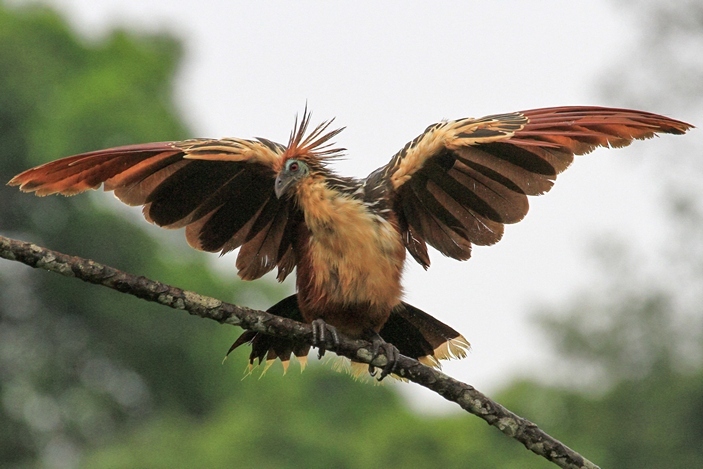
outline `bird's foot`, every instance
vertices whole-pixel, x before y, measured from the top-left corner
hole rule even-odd
[[[318,348],[318,359],[321,359],[325,355],[326,349],[326,341],[329,333],[329,335],[335,347],[339,346],[340,340],[336,328],[328,324],[323,319],[319,318],[312,321],[311,325],[312,329],[312,345]]]
[[[372,346],[371,352],[373,353],[372,360],[379,356],[382,352],[386,356],[387,364],[382,369],[377,379],[381,381],[388,375],[395,372],[400,353],[397,347],[385,341],[379,334],[374,331],[372,331],[370,335],[370,339]],[[376,375],[376,371],[375,366],[369,364],[369,372],[374,378]]]

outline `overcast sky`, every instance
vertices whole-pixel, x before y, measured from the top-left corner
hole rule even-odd
[[[588,104],[618,106],[598,95],[599,80],[623,64],[622,57],[633,45],[633,16],[605,1],[564,2],[559,0],[443,2],[283,2],[239,2],[227,0],[45,0],[60,10],[83,34],[96,39],[115,26],[145,31],[169,31],[184,41],[186,53],[177,88],[177,102],[195,137],[262,136],[285,143],[295,116],[308,103],[315,121],[336,117],[336,124],[348,127],[338,138],[338,144],[348,149],[348,159],[335,165],[342,174],[363,176],[386,162],[393,154],[428,125],[439,120],[562,105]],[[492,247],[475,249],[474,259],[461,263],[431,252],[433,264],[428,273],[410,262],[405,274],[406,300],[443,320],[464,334],[474,348],[467,359],[445,365],[446,372],[483,390],[493,391],[517,375],[546,374],[542,359],[550,354],[546,338],[530,323],[529,314],[537,304],[564,301],[576,288],[594,280],[587,249],[595,235],[617,235],[641,246],[656,246],[659,236],[645,158],[657,157],[655,146],[666,149],[661,139],[637,144],[626,150],[601,150],[577,160],[548,195],[531,200],[532,211],[522,223],[507,228],[503,241]],[[412,391],[422,406],[441,401],[436,395]],[[222,261],[231,265],[236,257],[229,255]],[[670,109],[647,109],[669,115]]]

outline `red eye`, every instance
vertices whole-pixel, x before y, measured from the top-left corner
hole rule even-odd
[[[293,172],[297,172],[299,168],[299,164],[296,162],[292,162],[289,166],[289,171]]]

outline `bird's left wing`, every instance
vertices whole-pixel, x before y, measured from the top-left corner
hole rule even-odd
[[[689,124],[646,112],[596,107],[559,107],[442,122],[428,127],[425,132],[409,143],[385,166],[370,175],[367,184],[373,187],[383,187],[398,218],[406,247],[413,257],[427,269],[430,263],[426,242],[450,257],[464,261],[470,257],[472,245],[489,245],[501,240],[504,225],[520,221],[528,211],[527,195],[540,195],[550,190],[557,175],[566,169],[573,160],[574,155],[587,153],[599,146],[621,147],[629,144],[632,140],[649,138],[658,133],[682,134],[690,128]]]
[[[52,194],[72,195],[104,185],[105,191],[113,191],[120,200],[129,205],[142,205],[145,219],[165,228],[186,228],[186,236],[190,245],[199,250],[226,253],[241,246],[236,263],[240,277],[255,280],[278,265],[278,276],[282,281],[296,265],[291,242],[300,216],[289,201],[280,200],[274,196],[274,180],[286,147],[264,139],[250,140],[229,138],[220,140],[202,139],[125,146],[75,155],[32,168],[14,177],[8,184],[19,186],[21,190],[42,196]]]

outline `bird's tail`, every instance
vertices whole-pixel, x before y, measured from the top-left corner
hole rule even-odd
[[[302,371],[307,363],[307,357],[311,347],[309,344],[291,339],[276,337],[253,331],[245,330],[230,347],[227,355],[240,346],[246,343],[251,345],[247,374],[251,373],[255,367],[266,361],[262,373],[263,375],[278,357],[281,361],[285,372],[288,368],[292,354],[298,359]],[[268,313],[302,322],[304,321],[298,307],[297,296],[292,295],[285,298],[267,310]]]
[[[415,359],[429,366],[440,368],[439,360],[456,359],[464,358],[471,347],[469,342],[457,331],[423,311],[403,301],[399,306],[395,308],[380,332],[381,337],[386,341],[396,346],[401,354]]]
[[[401,354],[416,359],[429,366],[440,368],[440,360],[465,357],[470,347],[469,342],[460,334],[452,328],[412,305],[403,302],[392,311],[388,320],[380,332],[380,336],[386,341],[396,346]],[[252,348],[250,353],[248,371],[250,372],[265,360],[264,373],[278,357],[281,361],[286,372],[292,355],[296,356],[303,369],[306,364],[310,346],[306,343],[289,339],[275,337],[252,331],[244,331],[232,345],[228,354],[238,347],[249,342]],[[299,321],[303,321],[295,294],[284,299],[267,310],[269,313]],[[357,375],[359,370],[366,370],[367,365],[359,366],[352,364],[351,373]]]

